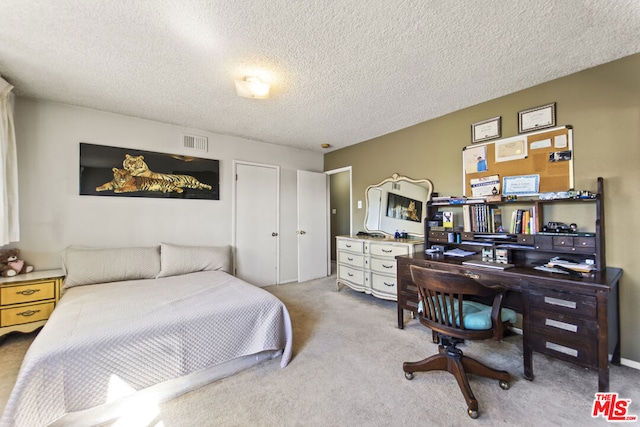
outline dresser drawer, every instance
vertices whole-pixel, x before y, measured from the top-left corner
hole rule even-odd
[[[596,318],[597,308],[596,298],[591,296],[572,294],[552,291],[528,290],[528,295],[530,307],[545,313],[558,313],[573,316],[582,316],[592,318]]]
[[[0,310],[0,326],[4,327],[28,323],[40,321],[48,319],[52,312],[55,306],[55,302],[47,302],[49,303],[36,304],[4,309]]]
[[[339,279],[343,280],[348,281],[357,285],[364,286],[365,282],[365,273],[364,271],[351,268],[344,266],[339,266]]]
[[[397,296],[397,278],[394,276],[387,276],[376,274],[372,274],[372,286],[373,290],[382,293],[389,294],[395,297]]]
[[[371,258],[371,270],[385,274],[391,274],[395,275],[397,270],[396,267],[396,263],[395,259],[387,259]]]
[[[55,299],[55,281],[51,280],[22,285],[4,287],[0,289],[0,305],[4,306],[28,302],[46,300],[51,299]]]
[[[342,252],[342,251],[338,253],[338,261],[341,263],[356,267],[363,268],[365,267],[365,256],[347,252]]]
[[[409,255],[409,248],[406,246],[398,246],[384,245],[372,243],[370,246],[370,251],[371,255],[381,256],[394,258],[395,256],[404,255]]]
[[[364,253],[364,242],[360,241],[346,240],[337,239],[337,250],[344,250],[359,253]]]

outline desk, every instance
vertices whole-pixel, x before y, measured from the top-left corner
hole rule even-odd
[[[523,320],[523,343],[524,377],[533,381],[532,353],[534,351],[598,371],[598,392],[609,392],[609,360],[617,366],[620,362],[620,343],[618,285],[623,270],[616,268],[607,268],[588,278],[573,278],[567,275],[534,270],[531,266],[518,266],[505,270],[498,270],[472,266],[462,265],[464,259],[419,253],[411,256],[397,256],[398,314],[398,328],[404,328],[404,309],[416,313],[418,300],[416,287],[411,280],[410,265],[417,265],[428,269],[449,271],[473,277],[486,286],[501,287],[520,295]]]

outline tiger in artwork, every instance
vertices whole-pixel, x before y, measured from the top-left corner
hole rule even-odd
[[[169,174],[153,172],[144,161],[144,156],[132,156],[128,154],[125,154],[125,159],[123,162],[123,167],[135,177],[144,177],[167,181],[180,188],[189,188],[201,190],[211,190],[212,186],[202,183],[195,178],[189,175]]]
[[[166,193],[169,192],[183,193],[183,189],[170,182],[160,179],[136,176],[132,176],[130,172],[126,170],[113,167],[112,169],[114,177],[112,181],[106,183],[96,188],[97,192],[112,190],[116,193],[134,192],[143,191],[154,191]]]

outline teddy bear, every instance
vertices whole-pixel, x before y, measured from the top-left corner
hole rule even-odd
[[[18,274],[33,272],[34,267],[18,257],[19,253],[19,249],[15,248],[13,249],[4,249],[0,250],[0,276],[7,277],[12,277]]]

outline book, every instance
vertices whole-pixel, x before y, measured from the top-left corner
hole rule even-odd
[[[443,226],[445,229],[454,227],[454,223],[453,212],[449,211],[442,212],[443,216]]]

